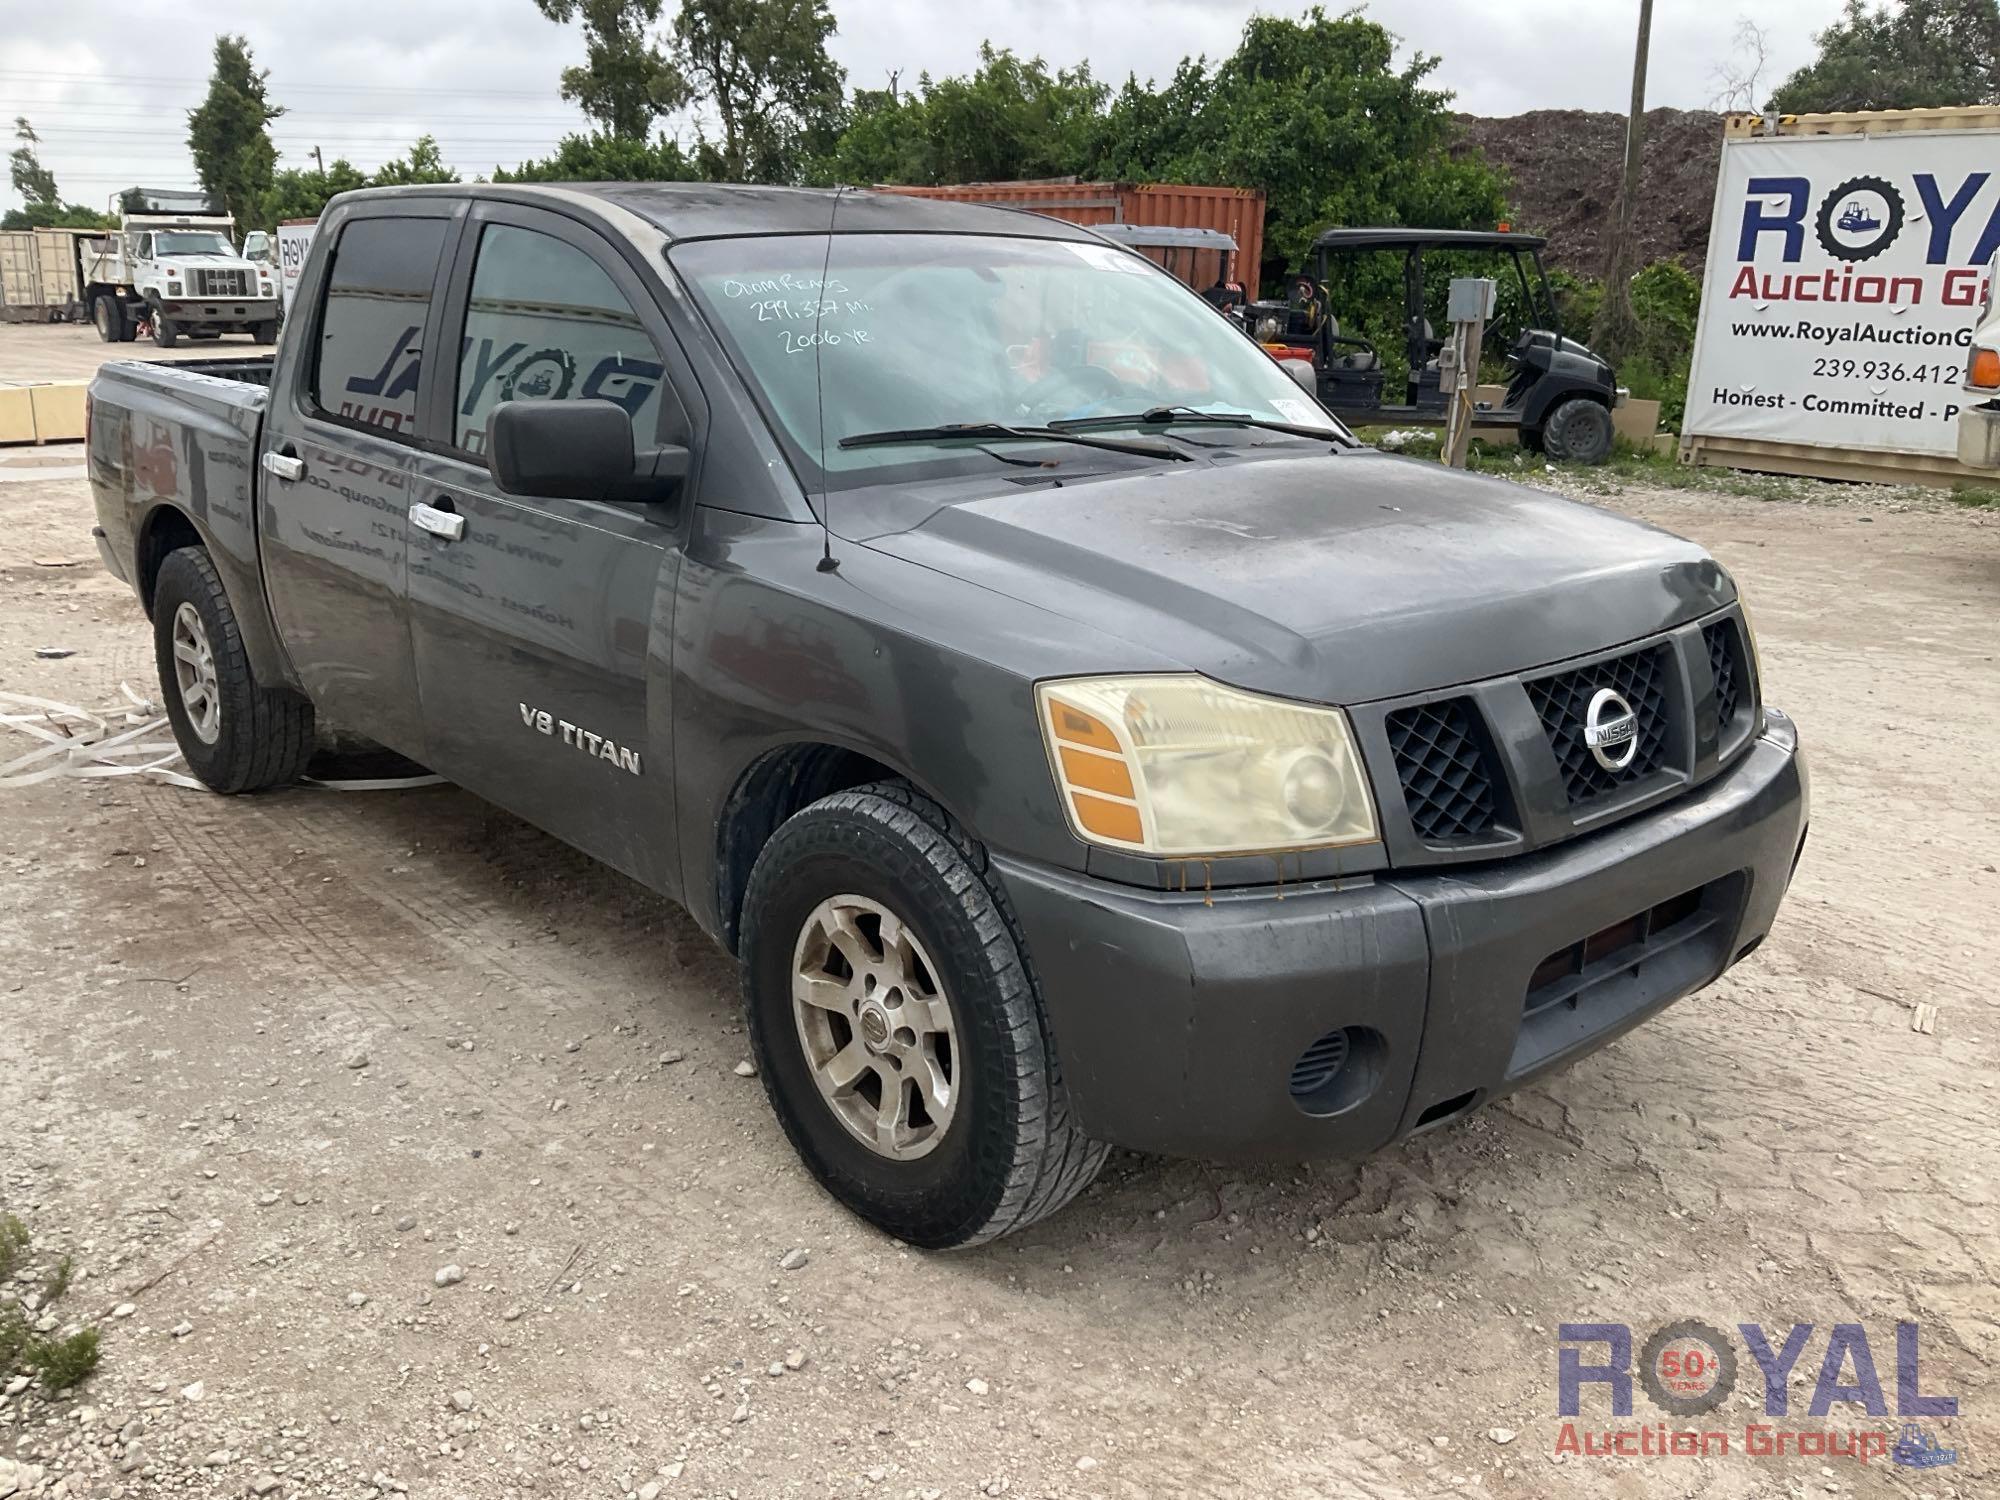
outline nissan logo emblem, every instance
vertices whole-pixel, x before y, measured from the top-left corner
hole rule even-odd
[[[1629,702],[1619,692],[1606,688],[1597,691],[1590,700],[1585,717],[1584,740],[1596,761],[1607,770],[1617,772],[1629,767],[1636,755],[1638,744],[1636,715]]]

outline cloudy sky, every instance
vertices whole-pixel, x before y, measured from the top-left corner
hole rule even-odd
[[[539,154],[581,118],[556,96],[559,70],[582,56],[575,30],[545,21],[530,0],[267,0],[228,8],[229,25],[246,33],[286,114],[273,131],[284,165],[309,163],[313,145],[372,170],[428,130],[441,140],[447,161],[468,176]],[[0,121],[28,114],[66,199],[98,206],[123,185],[193,186],[183,120],[204,93],[213,25],[225,12],[160,6],[157,0],[0,0]],[[1166,77],[1183,54],[1226,55],[1252,12],[1294,13],[1291,6],[1253,0],[985,0],[971,29],[956,28],[969,9],[956,0],[831,0],[841,28],[833,49],[856,85],[879,87],[892,69],[906,80],[969,70],[981,36],[1060,65],[1086,60],[1100,78]],[[1637,0],[1368,0],[1365,8],[1414,49],[1441,56],[1440,79],[1472,113],[1509,114],[1540,107],[1624,108]],[[1663,0],[1657,5],[1649,103],[1708,106],[1746,0]],[[1754,10],[1771,38],[1770,82],[1810,56],[1812,34],[1835,16],[1840,0],[1759,0]],[[19,200],[1,183],[0,210]]]

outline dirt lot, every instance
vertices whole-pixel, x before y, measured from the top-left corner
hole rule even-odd
[[[233,333],[206,341],[187,341],[170,352],[145,341],[105,345],[90,327],[66,324],[0,324],[0,385],[89,378],[104,361],[130,359],[171,361],[250,357],[270,354],[270,347],[257,345],[246,335]]]
[[[1613,503],[1710,544],[1745,583],[1775,694],[1801,721],[1816,773],[1812,841],[1771,941],[1723,982],[1554,1080],[1372,1161],[1252,1172],[1122,1156],[1075,1207],[1026,1235],[965,1255],[906,1251],[832,1207],[795,1164],[743,1059],[733,966],[673,908],[461,791],[293,792],[234,801],[135,780],[57,780],[0,796],[0,1203],[84,1273],[61,1306],[103,1327],[103,1366],[75,1395],[0,1398],[0,1446],[18,1482],[73,1494],[531,1496],[1580,1496],[1991,1495],[2000,1487],[1993,1366],[2000,1353],[2000,1123],[1996,1123],[2000,675],[2000,526],[1992,516],[1844,493],[1802,506],[1633,491]],[[1792,1428],[1896,1432],[1895,1322],[1920,1323],[1923,1391],[1959,1397],[1958,1420],[1928,1424],[1959,1462],[1926,1471],[1820,1457],[1586,1458],[1557,1453],[1557,1325],[1617,1321],[1645,1334],[1671,1319],[1818,1325],[1792,1379]],[[92,705],[153,683],[147,626],[92,555],[85,484],[0,469],[0,688]],[[1803,1412],[1833,1323],[1866,1326],[1891,1411]],[[1741,1432],[1762,1411],[1763,1381],[1746,1356],[1735,1396],[1698,1426]],[[1584,1426],[1614,1425],[1594,1388]],[[1660,1420],[1642,1393],[1628,1428]]]

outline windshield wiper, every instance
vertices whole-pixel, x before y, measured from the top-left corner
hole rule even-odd
[[[1202,411],[1188,406],[1158,406],[1136,414],[1102,415],[1057,420],[1049,425],[1054,429],[1071,431],[1100,426],[1163,425],[1212,425],[1248,427],[1274,431],[1307,438],[1347,442],[1346,435],[1337,430],[1260,418],[1248,413]]]
[[[839,438],[837,446],[843,450],[894,444],[925,443],[959,439],[1007,439],[1064,442],[1086,447],[1147,457],[1192,462],[1190,454],[1156,443],[1090,437],[1067,430],[1065,423],[1041,427],[1019,427],[987,421],[853,434]]]

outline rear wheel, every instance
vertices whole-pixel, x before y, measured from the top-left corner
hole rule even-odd
[[[240,793],[289,784],[300,775],[313,748],[313,709],[304,698],[259,684],[250,668],[234,613],[211,559],[203,549],[190,547],[171,552],[161,567],[154,589],[153,614],[157,663],[166,710],[178,744],[192,774],[215,792]]]
[[[129,338],[124,311],[121,304],[116,297],[106,294],[96,298],[93,305],[93,321],[101,341],[108,343],[122,342]]]
[[[814,1176],[847,1207],[900,1239],[930,1249],[976,1244],[1030,1224],[1062,1207],[1094,1179],[1109,1149],[1084,1137],[1072,1120],[1035,982],[1011,913],[984,852],[936,805],[900,783],[881,783],[821,799],[786,822],[760,853],[746,893],[741,937],[750,1031],[766,1089],[786,1133]]]
[[[1604,463],[1611,454],[1615,432],[1612,416],[1608,408],[1588,398],[1574,397],[1559,403],[1550,414],[1544,428],[1543,438],[1547,453],[1558,460],[1593,465]]]

